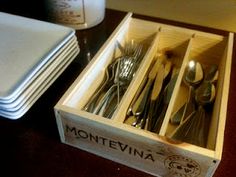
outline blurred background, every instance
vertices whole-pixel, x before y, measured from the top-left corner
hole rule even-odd
[[[107,7],[114,9],[117,9],[127,11],[131,11],[140,14],[152,16],[166,19],[171,20],[193,24],[225,30],[229,31],[236,32],[236,0],[118,0],[120,1],[114,0],[107,0]]]
[[[190,0],[187,1],[185,0],[128,0],[106,0],[106,7],[112,9],[135,12],[135,13],[157,17],[182,22],[204,26],[219,29],[236,32],[236,0],[196,0],[198,1]],[[10,13],[21,14],[25,16],[30,16],[36,18],[41,18],[43,13],[47,17],[46,9],[44,3],[48,0],[34,0],[36,1],[28,0],[10,0],[0,0],[0,11],[4,11],[6,9],[10,9]]]

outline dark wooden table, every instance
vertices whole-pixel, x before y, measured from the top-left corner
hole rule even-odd
[[[5,177],[11,176],[14,177],[91,177],[95,176],[104,177],[144,177],[152,176],[147,174],[97,156],[83,151],[79,149],[63,144],[60,141],[54,114],[53,107],[94,55],[125,15],[126,13],[107,9],[105,18],[103,22],[97,26],[93,28],[76,32],[81,50],[78,56],[59,78],[54,83],[22,118],[14,121],[0,117],[0,160],[2,165],[0,165],[0,176]],[[221,163],[213,177],[224,177],[235,176],[236,162],[236,135],[235,131],[236,123],[236,111],[235,107],[236,99],[236,95],[234,91],[236,88],[236,72],[235,49],[234,47],[230,92],[226,126],[223,154]],[[39,11],[28,10],[25,11],[16,7],[14,9],[7,5],[6,1],[2,1],[6,4],[0,2],[0,11],[3,11],[16,14],[43,20],[47,20],[46,15]],[[197,29],[225,35],[227,33],[223,31],[192,25],[166,20],[136,15],[137,17],[155,21]]]

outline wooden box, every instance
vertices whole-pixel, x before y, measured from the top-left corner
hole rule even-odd
[[[59,131],[62,142],[137,169],[158,176],[212,176],[220,162],[222,152],[230,79],[233,42],[233,34],[230,32],[228,36],[224,36],[198,31],[133,18],[132,14],[128,14],[95,56],[60,100],[55,107],[55,113]],[[184,72],[188,62],[192,58],[200,62],[206,67],[213,64],[217,64],[219,73],[216,88],[216,95],[212,110],[206,147],[202,147],[190,143],[173,141],[169,137],[176,127],[170,124],[170,117],[186,99],[188,92],[188,87],[183,82]],[[126,112],[142,81],[152,65],[153,59],[157,52],[168,48],[176,54],[171,60],[178,69],[178,75],[170,101],[163,121],[159,132],[157,133],[141,129],[125,124]],[[136,73],[113,115],[110,119],[84,111],[83,108],[93,94],[100,85],[104,76],[105,69],[111,61],[113,57],[117,42],[123,43],[131,39],[139,42],[143,40],[148,47],[141,63]]]

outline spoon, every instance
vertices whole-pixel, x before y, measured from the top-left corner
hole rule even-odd
[[[194,100],[194,96],[195,88],[203,79],[203,75],[204,75],[203,71],[202,66],[199,62],[192,60],[190,61],[189,61],[187,69],[185,74],[184,81],[189,87],[189,93],[187,102],[185,106],[184,113],[181,119],[180,123],[190,114],[195,110]]]
[[[186,68],[183,80],[189,88],[189,91],[187,101],[171,118],[170,121],[171,122],[175,124],[179,123],[181,124],[191,113],[195,111],[194,96],[195,88],[203,79],[204,75],[202,66],[199,62],[192,60],[190,60]]]
[[[172,139],[197,145],[198,146],[205,147],[206,143],[207,133],[208,127],[206,123],[205,116],[205,111],[204,106],[213,102],[215,97],[215,87],[212,83],[208,82],[206,82],[203,84],[197,89],[195,99],[199,106],[198,107],[197,111],[192,112],[183,122],[173,133],[171,136]]]
[[[216,94],[216,90],[214,84],[210,82],[214,81],[213,80],[209,80],[209,77],[206,77],[206,78],[202,84],[196,89],[195,97],[195,101],[196,101],[198,105],[198,109],[188,116],[183,122],[173,133],[171,137],[173,139],[183,141],[203,147],[205,147],[207,138],[208,124],[209,121],[205,119],[205,111],[204,107],[207,105],[211,104],[214,100]],[[213,78],[215,78],[216,74],[218,77],[218,71],[213,68],[215,66],[213,66],[207,75],[208,76],[214,72],[215,73]]]
[[[189,136],[186,136],[185,141],[202,147],[205,147],[207,138],[208,124],[206,119],[204,106],[205,106],[213,102],[215,97],[216,92],[215,87],[212,83],[208,82],[204,82],[196,91],[195,99],[198,105],[198,108],[196,113],[193,118],[192,129],[190,126]]]

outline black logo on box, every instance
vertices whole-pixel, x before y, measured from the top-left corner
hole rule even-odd
[[[171,173],[175,174],[176,176],[185,177],[195,177],[199,176],[201,172],[199,164],[193,160],[186,157],[181,156],[177,155],[172,155],[174,156],[168,156],[170,157],[166,158],[164,163],[166,168],[168,168],[169,169]]]

